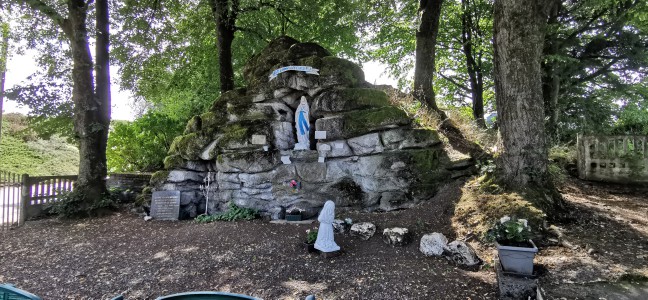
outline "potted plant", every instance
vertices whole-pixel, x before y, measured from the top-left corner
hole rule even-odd
[[[504,216],[487,232],[487,239],[495,242],[498,252],[498,256],[501,264],[504,271],[524,275],[533,275],[533,261],[538,249],[531,239],[531,232],[527,219],[522,219],[512,218],[508,216]]]
[[[287,221],[301,221],[302,219],[301,211],[297,209],[294,209],[285,214],[285,220]]]
[[[314,247],[315,242],[317,238],[318,233],[318,229],[309,229],[307,230],[306,231],[306,240],[304,244],[306,249],[308,253],[313,253],[318,252]]]

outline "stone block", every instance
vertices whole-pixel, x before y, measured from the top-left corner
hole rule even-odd
[[[303,181],[315,183],[316,182],[326,182],[327,169],[326,164],[318,163],[302,163],[296,165],[297,174]]]
[[[387,228],[383,230],[383,241],[387,244],[393,246],[404,246],[410,243],[412,235],[409,229],[400,227],[395,227],[393,228]]]
[[[419,248],[422,253],[427,256],[442,256],[447,247],[448,240],[443,234],[434,232],[436,233],[428,234],[424,235],[421,239]]]
[[[187,181],[202,182],[205,174],[201,173],[192,171],[178,170],[177,170],[170,171],[166,181],[176,183]]]
[[[359,238],[363,240],[367,240],[369,239],[374,235],[376,231],[376,227],[373,223],[367,222],[360,222],[362,223],[357,223],[352,225],[350,230],[351,234],[351,235],[361,237]]]
[[[447,245],[446,257],[460,267],[471,270],[477,270],[482,261],[477,255],[473,248],[468,244],[462,241],[453,241]]]
[[[387,106],[389,105],[389,100],[385,92],[376,89],[358,88],[350,88],[346,89],[333,89],[324,91],[314,98],[311,107],[311,115],[318,118],[325,116],[353,110],[376,108]]]
[[[337,141],[323,142],[318,142],[318,149],[320,156],[325,157],[333,158],[338,157],[346,157],[353,156],[353,150],[349,146],[346,140],[335,140]],[[319,147],[324,145],[326,145],[327,150],[323,150]]]
[[[288,150],[293,148],[295,144],[294,130],[294,126],[289,122],[274,122],[270,125],[272,126],[272,130],[274,137],[274,145],[276,149],[281,150]]]
[[[271,170],[280,164],[279,157],[271,152],[253,151],[251,152],[245,152],[225,153],[218,155],[216,167],[218,171],[228,173],[242,172],[245,173],[254,173],[265,172]]]
[[[354,155],[365,155],[383,152],[384,149],[380,139],[380,135],[377,133],[373,133],[349,139],[347,141],[349,146],[353,151]]]

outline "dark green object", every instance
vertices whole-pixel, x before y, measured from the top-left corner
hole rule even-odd
[[[249,296],[237,294],[221,292],[187,292],[166,296],[159,297],[155,300],[238,300],[242,299],[253,300],[260,300],[260,299]]]
[[[0,300],[41,300],[41,298],[23,290],[13,287],[13,285],[5,284],[0,284]]]
[[[300,214],[296,215],[287,214],[286,216],[285,214],[285,220],[288,221],[300,221],[302,220],[302,216]]]

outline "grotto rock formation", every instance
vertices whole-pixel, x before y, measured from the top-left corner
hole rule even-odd
[[[327,50],[316,44],[299,42],[289,37],[282,37],[273,41],[262,51],[251,59],[242,72],[249,86],[224,93],[213,105],[209,111],[190,119],[183,135],[175,139],[165,160],[166,171],[159,172],[153,176],[152,182],[156,190],[181,190],[181,218],[193,217],[205,211],[205,198],[199,188],[206,176],[211,176],[213,189],[210,193],[209,210],[212,214],[225,209],[230,200],[238,206],[257,209],[261,214],[277,216],[282,212],[298,209],[307,217],[316,215],[326,200],[333,200],[338,210],[353,209],[372,211],[387,211],[411,207],[432,197],[438,188],[450,175],[450,162],[442,147],[438,134],[432,130],[413,128],[410,119],[405,112],[391,105],[386,93],[365,82],[362,69],[350,61],[332,56]],[[296,141],[295,111],[303,95],[310,106],[310,150],[293,150]],[[285,66],[310,66],[319,70],[319,75],[296,71],[283,72],[273,79],[268,78],[272,71]],[[315,130],[326,132],[326,138],[315,140]]]

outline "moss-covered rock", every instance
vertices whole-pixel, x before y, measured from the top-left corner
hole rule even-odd
[[[202,121],[200,116],[194,116],[188,121],[184,131],[184,134],[186,134],[198,132],[202,129]]]
[[[158,187],[162,185],[167,179],[171,171],[167,171],[163,170],[164,171],[158,171],[152,174],[150,181],[150,185],[154,187]]]
[[[315,117],[320,117],[328,114],[335,113],[345,112],[353,110],[358,110],[385,107],[390,105],[388,97],[386,93],[377,89],[359,88],[349,88],[347,89],[336,89],[324,91],[315,98],[311,106],[311,114]]]
[[[265,172],[271,170],[280,164],[279,158],[274,152],[256,151],[250,151],[246,152],[241,151],[237,152],[225,153],[218,155],[217,161],[217,169],[222,172],[230,172],[253,173]]]
[[[405,112],[395,107],[389,106],[380,108],[366,110],[352,111],[336,116],[323,118],[316,120],[316,130],[321,131],[327,131],[327,140],[331,140],[342,139],[359,136],[368,133],[389,128],[393,128],[410,124],[410,120]]]
[[[202,150],[211,140],[210,138],[198,133],[190,133],[190,134],[179,136],[174,139],[170,147],[169,155],[177,155],[181,156],[184,160],[197,160]]]
[[[289,36],[282,36],[272,41],[260,52],[251,57],[244,67],[243,70],[243,75],[245,80],[249,86],[256,86],[260,84],[268,82],[268,77],[271,71],[272,67],[282,62],[287,52],[292,45],[299,43],[299,41]]]
[[[202,126],[201,127],[202,133],[206,136],[210,137],[214,137],[215,135],[220,129],[227,121],[227,117],[225,113],[216,113],[211,111],[200,115],[201,122]]]
[[[184,165],[184,161],[180,155],[177,154],[166,156],[163,162],[164,163],[164,167],[166,170],[170,170],[182,168]]]
[[[226,92],[221,98],[220,101],[224,101],[226,104],[228,114],[243,114],[247,112],[253,105],[252,96],[246,94],[247,89],[243,88],[238,89]]]

